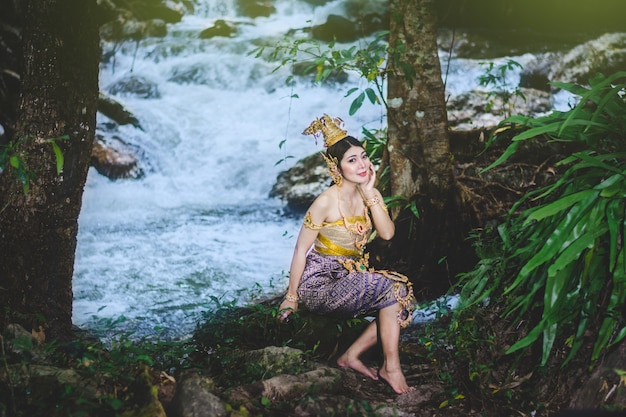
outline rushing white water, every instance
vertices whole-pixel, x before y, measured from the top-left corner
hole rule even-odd
[[[293,0],[276,0],[277,13],[267,18],[250,19],[238,16],[231,0],[200,0],[194,14],[169,27],[168,37],[142,40],[137,48],[130,42],[116,52],[115,59],[100,68],[101,90],[130,75],[144,77],[157,85],[161,97],[149,99],[120,95],[114,97],[138,117],[144,130],[122,125],[119,133],[124,139],[142,148],[151,168],[141,180],[110,181],[92,169],[89,173],[80,220],[74,282],[74,323],[95,328],[99,319],[112,320],[124,316],[126,329],[145,335],[160,327],[168,337],[184,336],[194,329],[199,313],[210,310],[219,302],[244,301],[281,292],[286,286],[290,257],[301,219],[283,215],[283,202],[267,197],[277,174],[296,160],[322,147],[300,133],[312,119],[325,113],[343,118],[350,133],[359,137],[361,127],[378,128],[385,125],[383,108],[367,104],[354,116],[347,116],[352,97],[343,97],[350,88],[364,85],[354,74],[344,85],[318,86],[301,79],[293,88],[285,85],[288,70],[273,72],[275,65],[248,55],[260,39],[281,39],[288,30],[323,22],[329,13],[342,13],[342,1],[333,1],[320,8]],[[197,34],[218,19],[237,21],[238,33],[234,38],[199,39]],[[476,86],[476,80],[467,71],[478,71],[476,63],[466,63],[465,68],[451,68],[448,89],[464,90]],[[99,124],[107,121],[104,116],[99,116]],[[275,164],[288,156],[287,163]]]

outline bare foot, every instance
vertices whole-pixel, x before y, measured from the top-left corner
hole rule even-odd
[[[389,371],[382,367],[379,371],[380,377],[386,381],[397,394],[403,394],[414,391],[416,389],[408,385],[404,376],[401,369],[393,370]]]
[[[350,358],[346,351],[339,359],[338,357],[337,363],[339,367],[352,369],[374,380],[378,380],[378,375],[376,370],[365,365],[362,361],[357,358]]]

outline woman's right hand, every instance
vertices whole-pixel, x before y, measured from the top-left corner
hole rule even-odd
[[[278,318],[281,322],[285,322],[289,320],[289,315],[297,311],[298,309],[298,301],[290,301],[285,299],[280,305]]]

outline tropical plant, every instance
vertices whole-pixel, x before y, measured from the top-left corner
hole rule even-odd
[[[487,111],[491,111],[496,105],[496,98],[501,101],[500,105],[504,114],[508,117],[510,117],[513,109],[518,98],[524,101],[527,100],[519,86],[513,87],[510,85],[508,74],[512,72],[516,69],[521,69],[522,65],[514,60],[509,59],[504,63],[497,65],[493,62],[480,62],[484,69],[484,73],[478,77],[479,85],[483,87],[488,87],[491,89],[486,92],[487,106]]]
[[[407,82],[412,83],[415,73],[411,65],[402,59],[407,47],[401,42],[393,46],[388,44],[389,31],[378,31],[364,48],[359,48],[354,45],[344,49],[338,48],[335,42],[323,43],[313,39],[287,39],[272,47],[268,59],[281,62],[275,70],[285,66],[295,66],[305,63],[302,73],[306,74],[315,72],[315,83],[323,83],[340,73],[355,72],[366,81],[365,87],[361,88],[353,87],[346,92],[345,97],[358,93],[350,105],[349,114],[354,115],[363,105],[367,99],[371,104],[379,104],[387,107],[385,92],[385,85],[387,77],[387,61],[389,57],[402,68],[407,78]],[[380,165],[383,159],[387,140],[386,130],[371,131],[364,128],[365,147],[369,157],[376,166]],[[385,201],[390,208],[410,210],[414,217],[410,219],[410,226],[412,230],[419,215],[415,200],[402,196],[386,196]],[[389,167],[384,167],[378,174],[381,189],[386,189],[389,182]],[[271,47],[258,47],[249,53],[259,58],[263,56],[265,50]],[[289,76],[286,81],[287,85],[292,82],[294,76]],[[278,146],[283,147],[285,139]],[[276,163],[283,162],[285,158]]]
[[[29,155],[18,148],[27,142],[35,139],[31,137],[25,137],[14,142],[10,142],[6,145],[0,145],[0,173],[9,166],[15,169],[16,174],[23,186],[24,194],[28,192],[30,186],[30,182],[35,178],[34,173],[28,169],[27,160]],[[69,139],[69,135],[63,135],[55,138],[45,139],[45,142],[50,143],[53,149],[56,159],[56,170],[58,175],[62,171],[64,162],[63,154],[60,148],[56,142],[58,140],[65,140]]]
[[[538,317],[529,331],[507,350],[511,353],[527,348],[542,340],[541,364],[546,365],[558,335],[569,351],[565,364],[579,352],[587,334],[595,335],[591,360],[596,360],[606,348],[619,342],[626,336],[624,305],[626,301],[626,251],[624,247],[626,234],[626,72],[620,72],[608,77],[599,75],[590,80],[590,88],[565,82],[552,84],[580,97],[578,104],[567,112],[555,111],[547,116],[536,118],[513,116],[503,121],[490,141],[498,140],[513,132],[512,141],[498,160],[485,169],[491,169],[511,157],[524,142],[532,139],[558,142],[571,151],[556,165],[565,171],[553,184],[529,193],[512,208],[508,221],[498,227],[504,247],[503,253],[493,259],[485,259],[461,280],[462,308],[490,299],[499,299],[505,305],[504,315],[510,317]],[[533,206],[515,215],[523,202],[532,202]]]
[[[326,43],[311,39],[286,39],[271,47],[259,47],[250,52],[258,58],[262,56],[265,50],[271,48],[269,59],[280,63],[276,70],[285,66],[297,66],[304,62],[303,74],[315,73],[315,83],[321,83],[340,73],[355,72],[368,82],[364,88],[353,88],[347,91],[345,97],[350,96],[358,92],[358,94],[351,104],[349,114],[352,115],[356,113],[367,99],[373,104],[382,104],[386,106],[384,87],[386,76],[386,59],[389,51],[386,39],[389,33],[388,31],[381,31],[376,33],[371,41],[363,48],[359,48],[355,45],[343,49],[337,48],[335,42]],[[287,85],[293,81],[293,75],[286,79]]]

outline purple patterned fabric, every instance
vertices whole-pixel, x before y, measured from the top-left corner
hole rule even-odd
[[[347,259],[359,259],[347,257],[327,255],[311,250],[307,257],[305,268],[298,289],[299,297],[306,308],[317,314],[327,314],[347,318],[375,315],[378,310],[397,303],[394,293],[394,285],[398,290],[400,296],[405,297],[408,290],[406,284],[392,280],[379,271],[358,271],[350,272],[340,261]],[[407,310],[405,314],[411,314],[411,309]],[[387,274],[394,273],[383,271]]]

